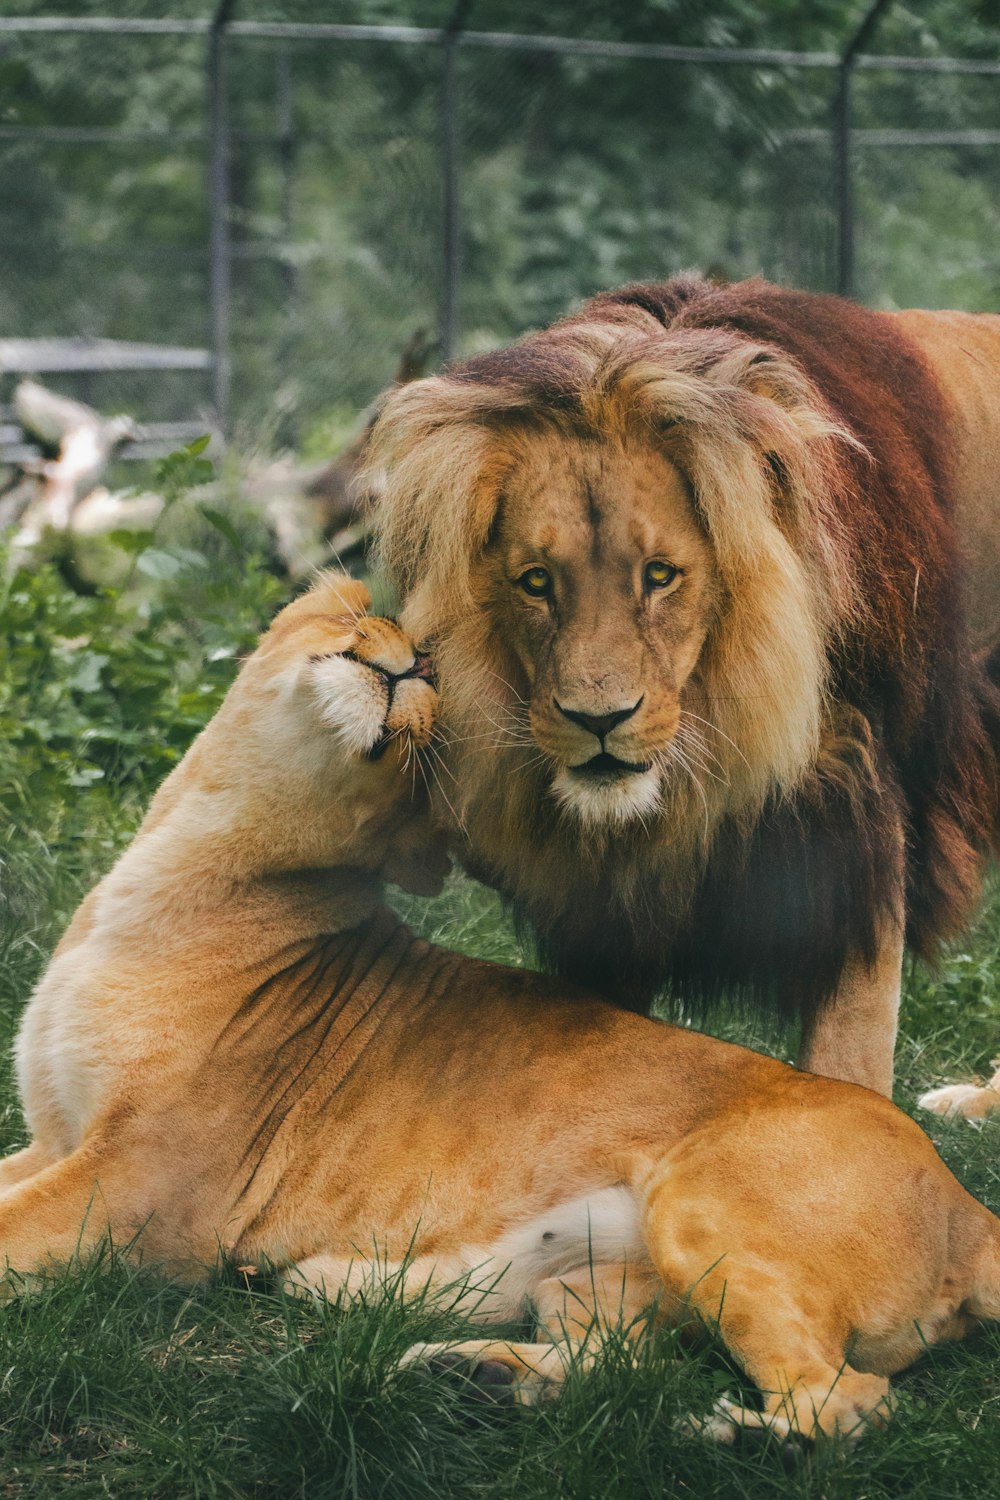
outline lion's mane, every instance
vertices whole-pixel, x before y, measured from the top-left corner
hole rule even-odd
[[[849,952],[873,958],[882,919],[906,913],[908,941],[924,956],[967,921],[997,818],[997,694],[987,670],[969,659],[962,619],[948,439],[951,414],[921,354],[887,318],[845,302],[749,282],[725,288],[688,278],[605,293],[556,326],[392,394],[375,426],[371,464],[383,560],[406,599],[405,624],[433,644],[440,663],[444,721],[460,750],[451,795],[467,839],[467,863],[510,899],[558,970],[641,1004],[664,979],[705,1000],[727,991],[809,1010],[831,994]],[[706,780],[697,798],[676,796],[655,826],[589,842],[554,809],[527,746],[513,768],[483,730],[518,718],[518,670],[477,591],[477,561],[488,547],[519,431],[537,425],[614,439],[637,428],[685,473],[722,581],[726,605],[697,667],[704,701],[710,704],[719,774]]]

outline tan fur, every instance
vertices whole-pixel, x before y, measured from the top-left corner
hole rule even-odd
[[[914,310],[893,315],[914,341],[919,344],[952,402],[956,423],[959,512],[959,526],[965,564],[967,606],[974,647],[983,656],[995,651],[1000,641],[1000,618],[996,609],[1000,591],[1000,331],[1000,316]],[[920,1098],[921,1106],[935,1113],[980,1120],[1000,1110],[1000,1075],[998,1071],[987,1085],[957,1084],[931,1089]]]
[[[543,1343],[476,1342],[457,1350],[485,1381],[508,1379],[523,1402],[557,1387],[571,1359],[588,1363],[605,1327],[624,1321],[639,1337],[654,1301],[661,1316],[716,1324],[729,1349],[766,1393],[765,1417],[782,1429],[847,1434],[887,1414],[887,1375],[981,1316],[1000,1315],[1000,1224],[959,1186],[916,1126],[884,1099],[699,1035],[620,1012],[543,977],[455,956],[413,937],[380,902],[381,870],[426,888],[442,875],[441,855],[407,764],[429,737],[435,701],[424,664],[396,626],[364,616],[365,591],[344,579],[327,579],[278,617],[213,721],[160,791],[133,846],[83,905],[30,1004],[18,1042],[18,1072],[33,1144],[0,1166],[0,1253],[25,1274],[111,1233],[179,1274],[200,1275],[222,1250],[238,1264],[275,1265],[293,1286],[349,1296],[402,1267],[406,1290],[438,1289],[486,1321],[510,1319],[534,1304]],[[729,1409],[715,1424],[760,1423],[760,1415]],[[399,734],[386,743],[383,724],[395,715]]]

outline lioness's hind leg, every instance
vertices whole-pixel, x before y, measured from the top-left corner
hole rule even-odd
[[[893,1411],[888,1379],[843,1370],[832,1387],[827,1387],[826,1374],[815,1389],[801,1383],[791,1389],[767,1394],[763,1410],[757,1411],[723,1397],[718,1399],[707,1417],[689,1417],[685,1424],[688,1431],[727,1444],[735,1442],[742,1430],[766,1431],[781,1439],[804,1437],[814,1439],[821,1434],[850,1442],[856,1441],[870,1426],[883,1426]]]
[[[680,1174],[666,1175],[664,1191],[653,1195],[647,1210],[646,1241],[668,1291],[683,1300],[709,1331],[717,1334],[764,1396],[763,1413],[732,1407],[721,1415],[736,1426],[765,1427],[782,1436],[857,1438],[867,1425],[881,1425],[890,1414],[888,1379],[849,1368],[846,1357],[844,1315],[835,1292],[824,1282],[822,1266],[811,1258],[805,1261],[786,1252],[769,1218],[775,1207],[759,1202],[742,1219],[738,1205],[717,1195],[709,1214],[704,1211],[706,1183],[697,1181],[685,1192]],[[725,1240],[717,1232],[717,1217],[728,1210]]]

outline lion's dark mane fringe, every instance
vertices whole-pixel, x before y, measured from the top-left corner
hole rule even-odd
[[[997,841],[1000,659],[977,664],[967,650],[953,509],[952,414],[924,356],[890,318],[834,297],[797,292],[754,281],[723,287],[685,277],[662,285],[642,284],[598,296],[556,328],[557,333],[592,323],[635,322],[637,312],[668,329],[732,331],[791,354],[833,416],[864,448],[839,445],[833,500],[864,608],[830,644],[831,699],[869,725],[875,752],[871,775],[845,764],[841,777],[818,769],[795,796],[768,804],[750,831],[724,822],[684,915],[659,920],[616,887],[613,871],[569,911],[527,914],[544,958],[563,974],[639,1006],[665,981],[696,1003],[736,993],[759,1003],[810,1014],[832,994],[849,954],[873,959],[882,917],[905,910],[908,943],[926,959],[967,923],[979,894],[985,854]],[[539,334],[510,349],[476,358],[450,372],[450,380],[524,390],[526,400],[557,410],[573,400],[558,344]],[[900,818],[906,845],[897,848]]]

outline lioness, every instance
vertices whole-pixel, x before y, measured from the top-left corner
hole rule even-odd
[[[770,1006],[802,1022],[802,1066],[890,1093],[904,941],[923,957],[963,929],[976,905],[986,855],[997,839],[1000,726],[1000,318],[956,313],[883,313],[757,281],[722,287],[686,278],[603,293],[560,323],[389,394],[372,434],[371,467],[384,559],[405,603],[400,620],[433,654],[439,673],[455,849],[470,870],[507,896],[557,972],[638,1009],[667,984],[688,1002],[726,996]]]
[[[539,1342],[473,1341],[456,1350],[487,1384],[509,1383],[519,1401],[560,1382],[575,1344],[589,1360],[601,1328],[622,1317],[637,1332],[648,1310],[715,1321],[728,1347],[766,1394],[764,1414],[727,1408],[726,1423],[845,1434],[887,1413],[888,1376],[936,1340],[960,1336],[976,1319],[1000,1317],[1000,1222],[961,1188],[917,1126],[881,1097],[700,1035],[631,1015],[544,977],[459,957],[416,938],[383,904],[382,877],[423,890],[439,884],[444,865],[406,764],[429,740],[436,703],[427,662],[394,624],[363,614],[369,599],[360,584],[329,576],[277,616],[214,719],[159,791],[132,846],[81,906],[30,1003],[17,1044],[18,1073],[32,1144],[0,1166],[0,1254],[26,1274],[111,1232],[183,1276],[201,1274],[222,1245],[237,1262],[271,1263],[298,1287],[352,1292],[398,1266],[411,1292],[474,1273],[467,1300],[486,1321],[536,1314]]]

